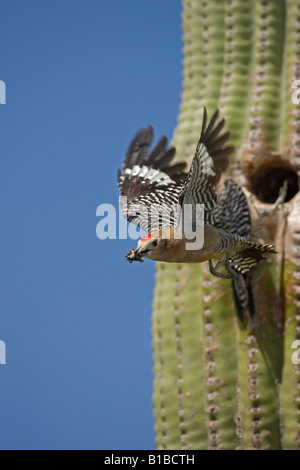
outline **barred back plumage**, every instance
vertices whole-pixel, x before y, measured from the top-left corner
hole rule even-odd
[[[254,242],[250,242],[251,232],[251,219],[246,197],[243,191],[237,183],[232,180],[226,180],[218,197],[218,202],[213,211],[207,214],[207,222],[218,228],[230,233],[230,237],[225,235],[223,239],[223,244],[232,243],[239,246],[239,253],[231,258],[232,268],[236,271],[237,275],[232,277],[234,300],[239,318],[243,319],[245,311],[247,308],[252,318],[255,312],[255,306],[253,296],[251,278],[249,271],[263,258],[263,254],[267,252],[275,252],[270,245],[262,245]],[[239,236],[248,242],[243,250]],[[233,238],[231,234],[236,234]]]

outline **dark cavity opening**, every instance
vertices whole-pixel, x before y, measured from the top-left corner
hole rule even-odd
[[[287,190],[287,194],[285,200],[286,203],[295,196],[299,190],[298,183],[298,174],[289,166],[277,166],[271,167],[269,166],[260,168],[250,179],[251,190],[261,202],[273,204],[277,200],[280,190],[286,180],[288,187]]]

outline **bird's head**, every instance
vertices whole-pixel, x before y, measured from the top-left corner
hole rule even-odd
[[[151,256],[157,252],[159,248],[160,242],[159,236],[155,234],[148,234],[148,235],[139,240],[138,243],[136,252],[143,257],[147,257],[151,259],[156,259]]]
[[[164,259],[166,247],[168,243],[167,239],[161,237],[161,234],[157,233],[152,233],[147,235],[138,241],[137,250],[131,249],[130,251],[126,256],[129,262],[136,261],[143,262],[144,257],[152,259],[152,260],[161,261]]]

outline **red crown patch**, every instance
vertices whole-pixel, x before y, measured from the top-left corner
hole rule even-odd
[[[148,234],[141,239],[140,240],[141,242],[145,242],[150,240],[154,235],[153,236],[150,232],[150,234]]]

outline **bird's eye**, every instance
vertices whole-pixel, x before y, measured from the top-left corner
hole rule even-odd
[[[151,242],[153,243],[151,243],[153,247],[156,247],[158,243],[157,242],[155,239],[154,241]]]

